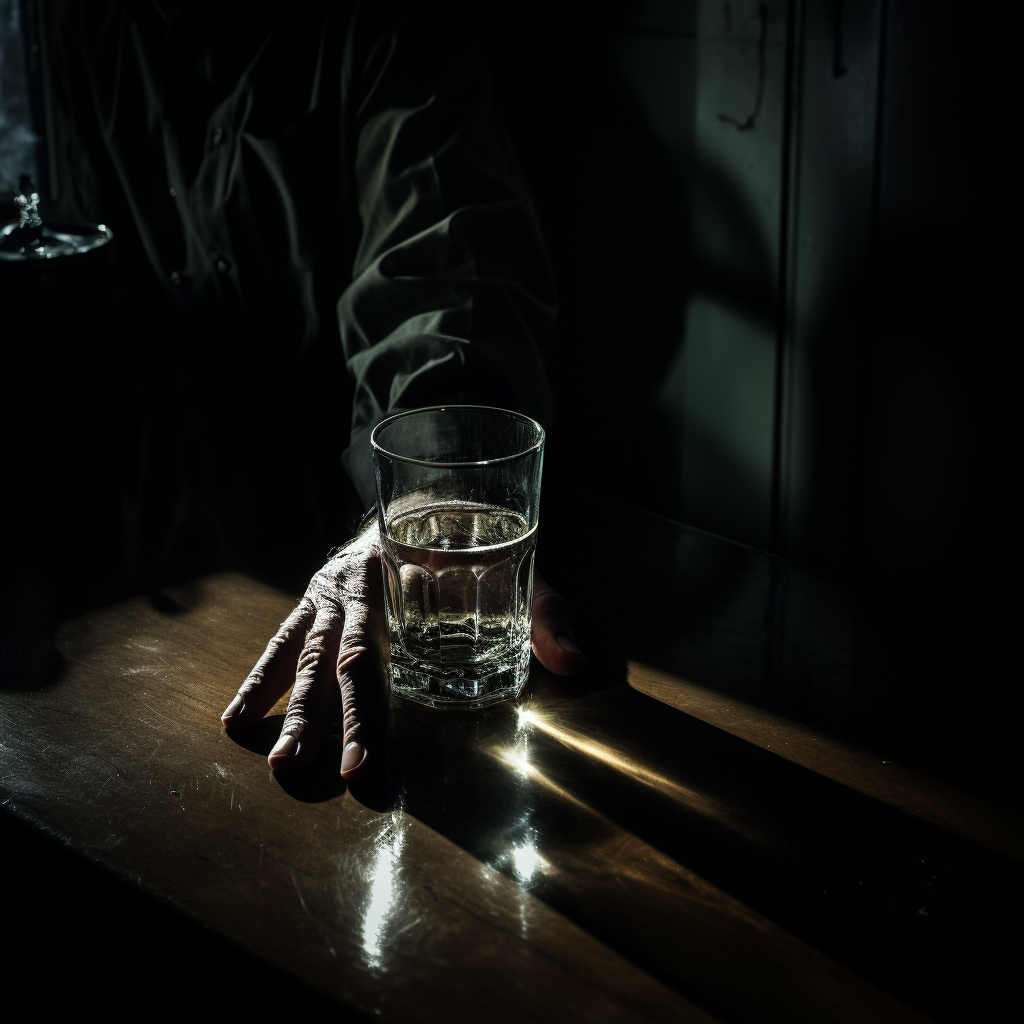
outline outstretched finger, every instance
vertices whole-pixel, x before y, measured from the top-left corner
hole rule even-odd
[[[344,732],[341,774],[348,782],[367,775],[376,757],[379,761],[384,751],[387,707],[387,672],[385,651],[389,642],[384,617],[382,576],[374,560],[367,565],[368,571],[361,582],[365,600],[347,605],[344,632],[339,648],[337,676],[342,703]]]
[[[269,766],[275,770],[294,767],[307,763],[316,753],[334,723],[338,708],[338,697],[335,668],[344,617],[340,607],[326,600],[320,606],[303,644],[280,738],[268,757]]]
[[[566,603],[543,579],[539,574],[535,572],[531,635],[533,652],[544,667],[558,675],[573,675],[581,671],[586,663],[586,658],[575,641]]]
[[[294,682],[298,661],[306,634],[314,619],[315,610],[312,602],[305,596],[285,621],[222,715],[222,722],[225,728],[235,728],[254,724],[262,719]]]

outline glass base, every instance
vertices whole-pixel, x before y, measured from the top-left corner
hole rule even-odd
[[[530,651],[528,646],[524,651],[514,655],[481,664],[439,667],[416,661],[406,661],[392,655],[390,670],[392,696],[437,709],[456,710],[461,709],[470,710],[487,707],[505,701],[513,701],[519,697],[529,677]]]

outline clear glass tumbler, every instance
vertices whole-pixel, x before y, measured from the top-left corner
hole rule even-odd
[[[533,567],[537,535],[545,431],[532,419],[510,411],[480,406],[442,406],[405,412],[381,422],[371,434],[378,498],[378,512],[391,651],[391,684],[394,695],[438,708],[477,708],[518,696],[529,674]]]

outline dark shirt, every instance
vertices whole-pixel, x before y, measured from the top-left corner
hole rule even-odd
[[[219,462],[213,477],[230,477],[233,451],[253,451],[234,490],[251,503],[276,488],[302,490],[288,464],[339,455],[365,507],[375,499],[368,434],[391,411],[459,400],[506,406],[547,421],[551,403],[543,361],[554,318],[553,283],[540,231],[490,92],[486,64],[470,35],[429,5],[298,3],[197,4],[166,20],[153,3],[70,3],[49,30],[57,205],[63,219],[104,222],[114,230],[122,282],[139,310],[140,344],[151,349],[146,374],[168,380],[164,401],[191,414]]]

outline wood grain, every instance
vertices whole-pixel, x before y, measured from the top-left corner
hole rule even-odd
[[[221,729],[218,716],[294,600],[243,576],[223,573],[167,594],[160,608],[143,598],[94,612],[66,624],[57,640],[66,668],[54,686],[32,693],[4,692],[4,787],[8,808],[64,835],[69,844],[135,883],[159,893],[190,915],[348,1005],[388,1020],[582,1020],[915,1021],[922,1017],[748,907],[597,807],[599,773],[579,770],[579,752],[565,741],[587,713],[600,717],[607,692],[545,690],[542,679],[532,706],[548,725],[531,740],[536,758],[525,765],[500,766],[501,753],[477,741],[474,756],[491,758],[501,769],[488,807],[455,823],[416,805],[411,782],[403,804],[384,809],[361,802],[334,778],[303,789],[269,772],[258,735],[245,748]],[[528,816],[540,870],[527,880],[508,867],[508,849],[482,836],[487,814],[511,827]],[[464,777],[429,774],[429,749],[409,773],[464,794]],[[634,751],[627,774],[647,771]],[[595,765],[603,755],[593,746],[584,759]]]
[[[640,663],[630,661],[627,670],[628,681],[633,688],[826,777],[1018,860],[1024,859],[1024,817],[1017,810],[992,803],[910,767],[904,766],[836,737],[819,728],[808,727],[785,716]]]
[[[263,756],[234,743],[219,725],[219,714],[294,601],[243,577],[228,574],[203,580],[176,593],[177,611],[158,611],[144,598],[93,613],[66,625],[57,641],[67,667],[59,682],[41,693],[3,693],[3,787],[8,808],[62,835],[69,844],[128,879],[163,896],[195,918],[355,1008],[393,1020],[478,1020],[708,1021],[712,1018],[510,881],[407,814],[372,810],[345,792],[330,800],[297,800],[276,782]]]

